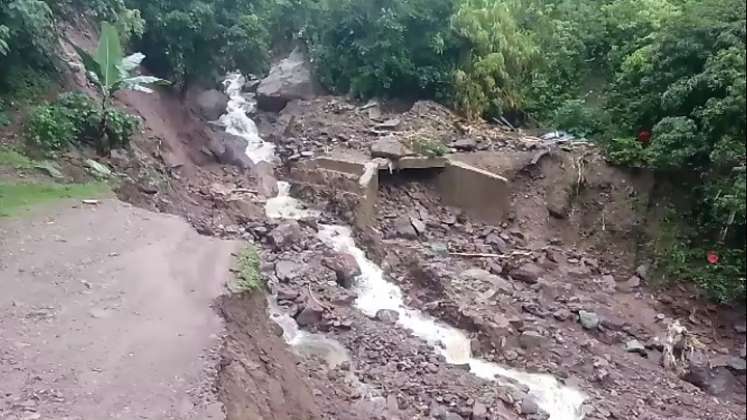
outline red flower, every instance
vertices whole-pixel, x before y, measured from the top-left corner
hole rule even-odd
[[[641,143],[646,144],[650,142],[652,135],[650,131],[646,130],[643,130],[638,133],[638,139]]]
[[[707,260],[709,264],[714,265],[718,264],[720,259],[719,254],[715,251],[712,250],[707,252]]]

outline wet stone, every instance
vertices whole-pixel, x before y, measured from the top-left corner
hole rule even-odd
[[[625,347],[626,352],[641,354],[639,355],[646,357],[647,353],[644,345],[639,341],[634,339],[626,342]]]
[[[518,268],[511,270],[509,274],[513,279],[527,283],[533,284],[537,282],[539,277],[543,272],[542,268],[537,265],[533,263],[527,263]]]
[[[282,250],[287,249],[301,240],[301,230],[299,224],[294,221],[281,224],[271,231],[268,236],[271,244],[277,249]]]
[[[385,309],[377,311],[375,318],[382,322],[393,324],[397,322],[399,318],[399,314],[397,311]]]
[[[307,327],[318,324],[322,319],[323,314],[324,310],[321,306],[314,302],[308,302],[301,310],[296,317],[296,321],[300,327]]]
[[[520,346],[525,349],[532,349],[540,347],[545,343],[546,339],[543,335],[538,332],[534,331],[524,331],[519,338]]]
[[[600,319],[598,315],[593,312],[589,312],[581,310],[579,313],[579,321],[583,328],[589,330],[595,330],[599,327],[600,323]]]
[[[288,282],[301,276],[305,270],[303,264],[294,261],[288,260],[280,260],[275,265],[275,273],[279,280],[283,282]]]

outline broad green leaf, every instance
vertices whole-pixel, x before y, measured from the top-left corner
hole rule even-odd
[[[139,52],[137,52],[124,58],[121,63],[120,68],[122,72],[122,79],[129,77],[130,72],[134,70],[141,64],[145,57],[145,55]]]
[[[80,57],[83,63],[89,77],[93,81],[99,86],[103,77],[103,76],[101,67],[94,57],[84,50],[74,45],[73,46]]]
[[[125,89],[149,93],[153,92],[149,86],[156,85],[160,85],[165,86],[171,83],[167,81],[153,76],[134,76],[120,81],[114,88],[114,90]]]
[[[101,69],[100,80],[102,84],[105,88],[110,88],[120,80],[120,72],[118,68],[122,62],[123,56],[119,36],[114,26],[107,22],[102,22],[99,44],[94,57]]]

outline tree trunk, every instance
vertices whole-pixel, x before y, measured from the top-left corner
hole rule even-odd
[[[106,133],[108,126],[107,107],[108,109],[108,99],[105,94],[102,104],[101,108],[102,116],[99,127],[98,132],[98,138],[96,143],[97,153],[101,156],[108,156],[110,151],[108,139]]]

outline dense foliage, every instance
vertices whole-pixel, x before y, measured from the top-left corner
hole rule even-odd
[[[31,145],[44,151],[56,151],[73,144],[89,144],[94,146],[98,145],[102,137],[100,133],[102,120],[106,117],[108,122],[103,135],[109,142],[111,148],[120,148],[126,146],[139,125],[138,119],[122,111],[110,107],[104,111],[91,97],[81,93],[68,93],[62,95],[50,104],[37,107],[31,114],[25,125],[25,138]]]

